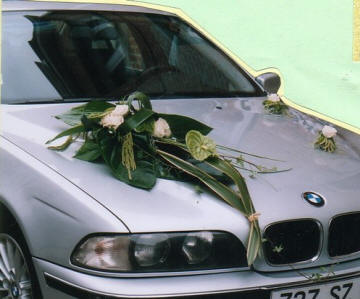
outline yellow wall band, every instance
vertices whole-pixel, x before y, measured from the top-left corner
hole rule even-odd
[[[360,0],[353,0],[353,61],[360,61]]]
[[[237,56],[223,45],[180,9],[178,8],[148,3],[129,0],[34,0],[37,1],[72,2],[85,3],[96,3],[119,4],[143,7],[158,10],[165,11],[176,15],[194,27],[207,37],[212,42],[217,46],[245,70],[255,77],[263,73],[271,71],[281,75],[278,69],[272,68],[256,71],[249,66]],[[360,135],[360,129],[345,122],[332,118],[328,116],[304,107],[293,102],[284,95],[284,80],[282,79],[282,83],[278,93],[284,103],[293,108],[302,112],[319,118],[351,131]],[[354,0],[354,46],[355,44],[355,31],[358,30],[357,39],[358,37],[357,44],[359,47],[359,55],[355,48],[353,53],[360,56],[360,0]]]

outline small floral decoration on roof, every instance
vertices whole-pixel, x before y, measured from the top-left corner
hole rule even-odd
[[[336,149],[335,137],[337,133],[337,130],[331,126],[325,125],[321,131],[319,131],[319,134],[317,139],[315,143],[315,147],[323,151],[328,152],[334,152]]]
[[[286,104],[284,104],[278,94],[269,94],[267,98],[263,103],[264,109],[270,113],[273,114],[280,115],[285,114],[288,108]]]

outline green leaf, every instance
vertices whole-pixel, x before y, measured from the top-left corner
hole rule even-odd
[[[162,138],[160,139],[156,139],[155,141],[156,143],[172,145],[176,146],[185,151],[189,152],[187,147],[186,144],[179,142],[173,139],[166,138]]]
[[[143,133],[133,133],[133,138],[135,147],[137,150],[138,151],[147,152],[147,156],[152,155],[150,156],[155,156],[154,148],[155,148],[151,141],[151,136],[150,138],[149,134]]]
[[[133,171],[131,171],[131,179],[129,179],[128,174],[128,170],[120,162],[117,167],[112,169],[115,177],[121,181],[126,183],[132,186],[148,190],[153,188],[156,182],[157,178],[152,163],[145,161],[136,161],[136,169]]]
[[[66,150],[73,141],[73,139],[71,135],[70,135],[64,143],[58,146],[49,146],[48,149],[56,151],[62,151]]]
[[[56,116],[57,119],[60,119],[70,126],[74,126],[80,124],[81,122],[81,117],[84,115],[88,116],[93,113],[102,112],[103,112],[108,109],[111,108],[115,107],[115,105],[104,101],[94,101],[75,107],[68,111],[60,115]]]
[[[118,143],[114,135],[110,135],[106,129],[102,129],[101,131],[100,129],[96,136],[97,143],[99,144],[101,151],[102,158],[103,158],[106,164],[110,167],[111,167],[111,158],[114,148]]]
[[[81,118],[81,123],[83,124],[84,128],[86,131],[90,131],[95,130],[101,127],[98,123],[98,121],[94,119],[90,118],[89,118],[85,115],[84,114]]]
[[[203,134],[203,135],[207,135],[212,129],[212,128],[192,118],[184,116],[171,114],[158,114],[158,116],[166,120],[168,123],[172,132],[172,135],[176,138],[183,140],[184,140],[186,135],[188,131],[192,130],[196,130]]]
[[[247,256],[248,266],[252,265],[255,261],[260,249],[261,243],[261,234],[258,225],[258,223],[259,222],[255,221],[250,224],[250,230],[248,242],[247,247]]]
[[[113,144],[112,150],[110,158],[110,163],[109,165],[111,169],[117,169],[122,162],[122,144],[119,142],[117,142]]]
[[[97,159],[102,155],[100,147],[98,144],[91,140],[87,140],[80,148],[76,153],[74,156],[74,158],[75,158],[86,161],[93,161]]]
[[[125,119],[124,123],[119,126],[118,130],[123,136],[130,132],[139,126],[153,115],[156,113],[151,110],[147,109],[142,109],[138,111],[133,115]]]
[[[73,135],[78,133],[85,132],[85,129],[83,125],[81,124],[66,130],[55,136],[54,138],[47,141],[46,144],[48,144],[59,138],[66,136]]]
[[[138,127],[134,130],[139,133],[146,132],[150,134],[152,134],[154,130],[155,120],[153,118],[149,118],[138,126],[136,126]]]
[[[137,100],[139,103],[140,109],[143,108],[147,109],[152,110],[152,106],[149,98],[148,97],[148,96],[141,92],[137,91],[134,92],[128,96],[127,101],[128,105],[130,106],[134,100]]]
[[[121,181],[125,183],[138,188],[147,189],[151,189],[155,184],[157,179],[153,165],[153,163],[146,161],[140,160],[136,160],[136,169],[133,171],[131,171],[131,181],[128,175],[128,171],[121,161],[122,161],[121,153],[122,151],[122,145],[116,139],[111,137],[105,134],[101,139],[101,145],[102,155],[106,164],[110,167],[114,176]]]
[[[186,173],[187,173],[197,178],[204,184],[214,192],[221,198],[230,205],[238,210],[246,216],[248,214],[243,205],[239,196],[235,191],[221,183],[211,176],[197,167],[190,163],[184,160],[173,155],[157,149],[157,153],[161,156],[167,161]]]
[[[253,207],[251,198],[245,181],[241,174],[228,162],[221,159],[217,157],[211,157],[204,161],[204,162],[225,174],[226,175],[233,180],[237,187],[241,195],[240,198],[244,207],[245,210],[247,211],[248,215],[252,214],[255,212]]]

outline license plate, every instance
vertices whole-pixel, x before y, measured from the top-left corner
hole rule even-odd
[[[320,284],[316,284],[311,286],[291,288],[273,291],[271,294],[271,299],[360,299],[360,277],[357,278],[349,279]]]

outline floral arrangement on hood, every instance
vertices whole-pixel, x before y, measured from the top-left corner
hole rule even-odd
[[[315,143],[315,147],[326,152],[334,152],[336,149],[335,137],[337,133],[337,130],[331,126],[325,125],[321,131],[320,131],[317,139]]]
[[[261,243],[261,234],[258,222],[259,213],[255,211],[245,180],[238,169],[248,170],[255,168],[257,172],[279,172],[276,168],[268,169],[245,159],[245,156],[268,159],[216,144],[212,139],[206,136],[212,129],[208,126],[194,119],[184,116],[172,114],[164,114],[153,111],[151,103],[147,96],[139,92],[135,92],[122,101],[116,104],[103,101],[94,101],[72,108],[70,111],[55,117],[72,126],[46,143],[50,143],[59,138],[69,136],[63,144],[56,146],[49,146],[49,149],[59,151],[64,150],[80,135],[83,139],[82,146],[77,150],[74,157],[88,162],[103,161],[111,170],[115,178],[129,185],[148,190],[153,188],[158,178],[200,183],[211,192],[243,214],[248,220],[250,224],[250,231],[247,247],[247,258],[250,266],[257,257]],[[136,109],[134,103],[138,104]]]

